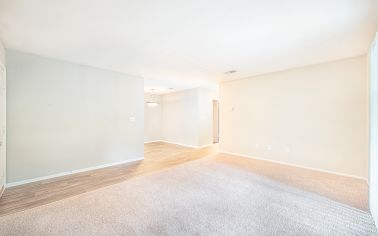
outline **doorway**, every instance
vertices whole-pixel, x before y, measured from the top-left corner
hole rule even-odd
[[[213,143],[219,143],[219,101],[217,100],[213,100]]]

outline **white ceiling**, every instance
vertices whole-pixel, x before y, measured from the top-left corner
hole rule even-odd
[[[0,0],[0,36],[6,47],[36,54],[146,77],[146,87],[176,87],[177,90],[210,84],[229,79],[235,79],[312,64],[365,54],[374,34],[378,28],[378,0],[372,0],[139,0],[71,0],[57,1],[35,0]],[[239,72],[225,77],[224,71],[236,70]]]

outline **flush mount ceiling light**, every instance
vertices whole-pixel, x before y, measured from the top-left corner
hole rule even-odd
[[[155,93],[155,89],[151,89],[151,91],[152,93],[147,96],[146,101],[147,106],[151,107],[155,107],[159,105],[159,99],[158,95],[154,94],[153,93],[154,91]]]
[[[147,105],[151,107],[154,107],[159,105],[159,103],[155,102],[146,102]]]
[[[232,70],[224,72],[225,75],[228,75],[233,74],[237,72],[236,70]]]

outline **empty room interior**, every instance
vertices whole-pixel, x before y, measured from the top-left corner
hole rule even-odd
[[[263,235],[378,235],[378,0],[372,0],[226,0],[222,1],[206,0],[137,0],[118,1],[84,0],[52,1],[30,0],[0,0],[0,236],[171,235]]]

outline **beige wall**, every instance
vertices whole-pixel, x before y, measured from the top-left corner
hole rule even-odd
[[[0,40],[0,144],[0,198],[2,193],[1,191],[2,187],[4,187],[6,183],[6,84],[5,61],[5,50]]]
[[[365,56],[311,66],[234,81],[222,83],[220,87],[220,150],[282,162],[367,178],[368,160],[368,104],[367,65]]]
[[[74,171],[80,169],[106,165],[132,160],[143,157],[143,110],[144,102],[143,79],[141,78],[100,69],[13,51],[7,51],[7,121],[7,182],[9,183]]]

